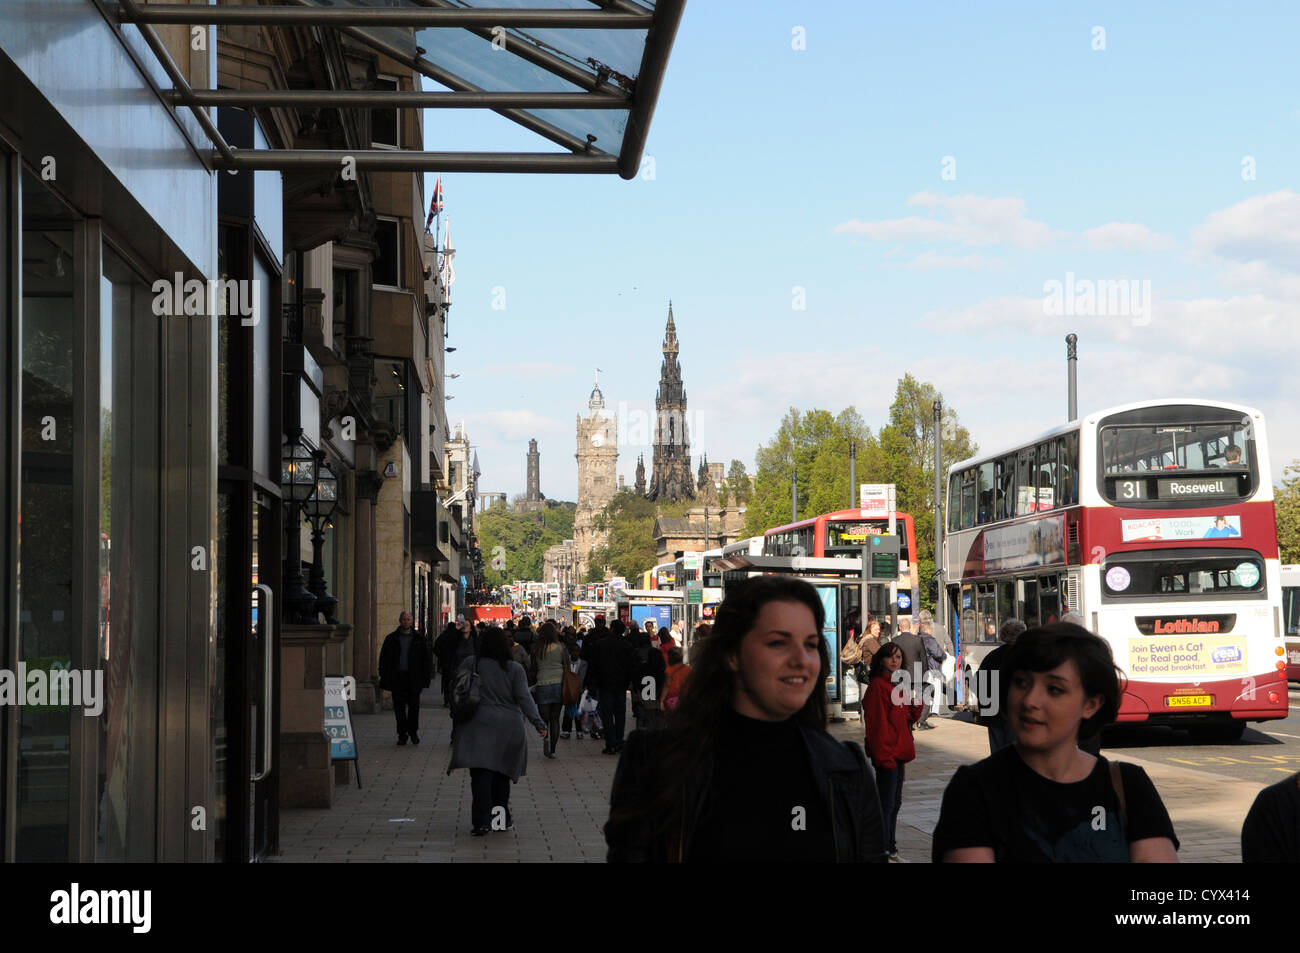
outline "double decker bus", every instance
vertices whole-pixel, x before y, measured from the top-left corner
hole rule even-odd
[[[848,509],[825,514],[767,530],[764,535],[762,556],[809,556],[819,558],[860,554],[859,547],[867,544],[871,536],[888,533],[888,517],[873,515],[862,509]],[[919,576],[913,554],[917,553],[913,518],[908,513],[895,512],[895,530],[900,539],[899,579],[897,584],[899,614],[907,614],[919,610]]]
[[[1287,679],[1293,681],[1300,681],[1300,564],[1281,565],[1282,609],[1283,627],[1287,657]]]
[[[1201,737],[1228,741],[1240,737],[1247,723],[1287,716],[1279,556],[1263,416],[1252,408],[1196,398],[1131,403],[1095,412],[1015,447],[955,464],[948,469],[947,538],[944,547],[947,614],[960,636],[962,673],[968,685],[982,658],[995,646],[1001,621],[1014,615],[1030,626],[1057,621],[1067,611],[1079,612],[1089,629],[1106,639],[1128,680],[1117,720],[1188,727]]]

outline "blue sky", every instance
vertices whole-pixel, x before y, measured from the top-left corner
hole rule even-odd
[[[596,366],[610,410],[644,413],[652,410],[668,299],[673,300],[692,424],[692,453],[753,466],[754,449],[773,435],[786,408],[856,406],[874,430],[885,422],[896,380],[906,371],[936,384],[985,450],[1027,437],[1065,418],[1064,334],[1080,334],[1080,406],[1086,412],[1135,399],[1208,396],[1254,405],[1266,413],[1274,475],[1300,454],[1300,399],[1294,378],[1300,344],[1300,200],[1293,171],[1300,151],[1300,84],[1294,64],[1300,7],[1274,2],[1233,9],[1210,3],[906,3],[689,1],[646,145],[654,177],[446,175],[442,178],[456,256],[448,358],[450,421],[463,420],[480,456],[485,491],[523,492],[528,438],[539,440],[542,491],[553,498],[576,499],[575,415],[584,408]],[[553,145],[498,117],[444,110],[425,113],[428,149],[554,151]],[[1051,314],[1045,292],[1072,274],[1074,283],[1126,280],[1133,296],[1121,313]],[[620,445],[619,470],[630,482],[641,445]]]

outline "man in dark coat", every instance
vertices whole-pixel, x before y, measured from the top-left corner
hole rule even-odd
[[[531,652],[532,646],[535,639],[535,632],[532,627],[532,621],[530,617],[526,615],[521,618],[519,625],[513,633],[515,642],[524,648],[526,652]]]
[[[432,659],[427,641],[413,626],[413,616],[404,610],[399,616],[399,627],[386,637],[381,648],[378,667],[381,688],[391,692],[397,725],[398,745],[406,745],[408,734],[413,744],[419,744],[418,727],[419,701],[421,691],[430,685],[432,670]]]
[[[455,671],[457,650],[463,637],[463,630],[468,627],[463,615],[459,615],[455,623],[450,623],[433,643],[433,654],[437,660],[441,679],[441,688],[444,707],[449,707],[450,686],[452,677]]]
[[[903,656],[903,663],[900,669],[908,678],[907,686],[910,691],[921,693],[925,668],[926,650],[920,634],[912,631],[902,631],[893,636],[892,642],[901,649]]]
[[[631,684],[635,659],[633,647],[624,636],[625,624],[620,620],[614,620],[607,635],[594,642],[590,648],[588,679],[589,690],[593,689],[597,692],[598,709],[605,736],[606,745],[602,753],[617,754],[623,746],[626,717],[626,694]]]

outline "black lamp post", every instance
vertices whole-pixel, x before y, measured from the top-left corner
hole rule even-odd
[[[338,599],[327,592],[323,563],[324,530],[337,504],[337,478],[327,463],[324,451],[318,450],[315,454],[316,480],[313,494],[303,506],[312,527],[313,561],[307,588],[315,597],[313,613],[323,613],[328,624],[337,624],[335,613]]]
[[[281,484],[286,504],[286,527],[285,618],[290,624],[315,621],[314,608],[316,597],[305,588],[302,574],[300,534],[301,516],[300,509],[315,491],[315,461],[310,450],[302,442],[302,429],[298,428],[282,445],[282,461]]]

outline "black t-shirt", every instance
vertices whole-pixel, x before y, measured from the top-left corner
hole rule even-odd
[[[716,745],[715,765],[708,801],[691,840],[688,860],[694,862],[835,862],[836,854],[830,814],[812,777],[811,765],[798,725],[793,718],[782,722],[766,722],[745,717],[728,708],[724,714]]]
[[[1242,860],[1247,863],[1300,863],[1300,772],[1260,791],[1245,819],[1242,830]]]
[[[1108,762],[1100,757],[1088,778],[1075,783],[1059,783],[1043,777],[1024,764],[1015,746],[1010,746],[974,765],[959,767],[945,790],[940,817],[932,839],[932,860],[939,863],[946,851],[971,847],[992,847],[997,862],[1129,862],[1129,842],[1154,837],[1170,837],[1176,850],[1179,845],[1171,820],[1152,782],[1138,765],[1120,763],[1126,810],[1121,821],[1118,798],[1112,787]]]
[[[1002,665],[1009,647],[1004,643],[992,650],[982,661],[976,674],[980,705],[980,721],[985,724],[994,723],[1005,727],[1007,723],[1004,712],[1006,694],[1003,683],[1007,675],[1002,670]],[[986,698],[989,704],[982,704]]]

